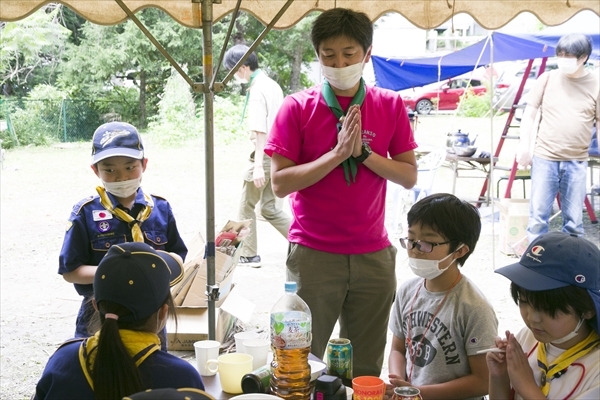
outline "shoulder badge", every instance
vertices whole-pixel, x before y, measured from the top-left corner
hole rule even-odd
[[[89,196],[80,201],[76,204],[75,205],[72,210],[73,214],[78,215],[81,211],[81,210],[84,206],[94,200],[94,196]]]

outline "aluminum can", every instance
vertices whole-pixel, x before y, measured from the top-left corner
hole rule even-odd
[[[394,394],[392,398],[394,400],[422,400],[422,397],[420,395],[420,391],[418,388],[405,386],[403,387],[394,387]]]
[[[353,377],[353,355],[351,343],[349,339],[341,338],[336,339],[330,339],[327,346],[326,359],[327,371],[327,375],[331,375],[340,377],[346,386],[351,386],[351,382]]]

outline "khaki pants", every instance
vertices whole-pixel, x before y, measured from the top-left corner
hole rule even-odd
[[[287,239],[291,218],[277,206],[276,199],[271,186],[270,171],[271,159],[265,156],[263,166],[265,173],[265,185],[260,188],[256,187],[253,181],[253,177],[254,163],[252,162],[249,168],[245,173],[241,198],[239,212],[239,216],[240,220],[251,219],[250,232],[244,240],[241,256],[250,257],[258,255],[257,244],[257,224],[255,208],[260,202],[260,212],[264,219],[268,222]]]
[[[298,294],[307,302],[312,314],[312,338],[311,353],[323,359],[328,341],[338,319],[340,324],[340,337],[350,339],[353,349],[353,368],[354,376],[370,375],[379,377],[383,363],[390,310],[395,296],[396,289],[395,262],[397,249],[392,245],[380,251],[366,254],[347,255],[322,252],[297,244],[291,244],[287,262],[289,280],[298,282]]]

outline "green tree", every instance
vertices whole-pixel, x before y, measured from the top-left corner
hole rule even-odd
[[[188,83],[183,79],[179,73],[172,69],[171,75],[167,81],[163,95],[159,102],[159,111],[150,124],[149,129],[155,134],[158,142],[167,143],[180,143],[188,138],[198,136],[199,130],[203,126],[202,121],[196,118],[196,113],[194,100]]]
[[[139,90],[139,119],[136,123],[142,128],[146,126],[147,117],[155,114],[158,107],[158,100],[163,91],[165,83],[170,74],[170,64],[131,20],[122,24],[104,27],[87,22],[83,25],[79,44],[70,44],[66,52],[67,61],[61,69],[60,85],[73,96],[89,96],[102,97],[117,84],[114,80],[115,76],[129,77]],[[201,70],[201,31],[183,27],[162,11],[149,8],[142,11],[136,15],[179,64],[187,64],[191,75],[196,76]]]
[[[296,25],[286,30],[271,30],[255,50],[258,58],[260,67],[272,78],[278,82],[286,94],[292,93],[312,85],[306,74],[302,72],[302,67],[307,67],[310,61],[314,60],[315,54],[310,41],[310,28],[317,14],[311,13]],[[236,22],[232,37],[236,37],[236,40],[230,39],[227,49],[238,42],[249,45],[256,39],[265,28],[263,24],[251,15],[241,11]],[[225,35],[231,19],[231,14],[215,24],[214,35],[214,44],[215,54],[218,54],[223,46]],[[226,70],[219,76],[224,78]]]
[[[36,85],[41,83],[52,84],[55,78],[56,69],[61,60],[63,50],[70,32],[61,25],[61,6],[51,4],[43,8],[29,17],[15,22],[0,23],[0,86],[2,86],[2,95],[9,96],[23,96]]]

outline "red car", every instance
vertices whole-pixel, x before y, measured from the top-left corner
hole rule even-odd
[[[460,98],[465,93],[465,88],[470,87],[476,95],[481,95],[486,93],[486,88],[480,80],[456,79],[452,79],[436,88],[430,85],[428,89],[424,88],[413,90],[407,90],[402,92],[402,99],[406,105],[420,114],[429,114],[433,109],[444,110],[454,110],[457,108]],[[439,96],[439,102],[437,108],[434,105]]]

